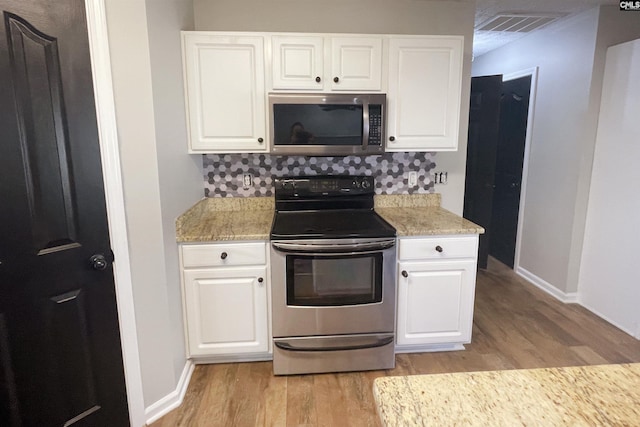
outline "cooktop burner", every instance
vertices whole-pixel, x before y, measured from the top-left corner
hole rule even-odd
[[[271,239],[307,239],[352,238],[374,238],[395,237],[395,229],[373,211],[374,182],[371,176],[311,176],[313,177],[275,178],[276,213],[271,232]]]
[[[395,237],[396,230],[372,210],[362,209],[345,209],[343,210],[296,211],[278,212],[275,216],[271,232],[271,239],[291,239],[348,238]]]

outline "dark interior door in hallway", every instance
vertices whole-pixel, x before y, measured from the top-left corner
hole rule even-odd
[[[531,75],[503,82],[503,92],[500,109],[500,127],[496,159],[495,180],[491,226],[492,233],[489,252],[493,256],[505,264],[513,268],[516,242],[520,201],[522,176],[531,85]]]
[[[478,268],[486,269],[492,230],[491,223],[493,204],[494,178],[498,137],[499,132],[500,104],[502,85],[502,75],[472,77],[467,153],[464,205],[463,216],[473,222],[485,228],[485,233],[479,236]]]
[[[118,320],[95,111],[84,2],[76,0],[0,0],[0,205],[0,426],[124,426],[129,424]]]

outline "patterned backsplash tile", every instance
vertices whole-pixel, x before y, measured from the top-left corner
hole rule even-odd
[[[434,186],[430,173],[436,166],[434,161],[435,153],[386,153],[382,155],[361,157],[353,156],[337,157],[272,156],[268,154],[211,154],[203,155],[204,187],[205,197],[226,197],[273,196],[273,178],[284,176],[319,175],[373,175],[376,182],[376,194],[399,194],[434,193]],[[411,171],[416,171],[418,178],[417,186],[409,188],[405,175]],[[243,174],[252,174],[253,182],[249,188],[243,188]]]

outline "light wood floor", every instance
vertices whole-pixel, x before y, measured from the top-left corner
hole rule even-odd
[[[278,377],[273,376],[271,362],[200,365],[196,367],[182,406],[155,422],[150,427],[199,426],[379,426],[372,393],[372,381],[379,376],[567,366],[633,362],[640,362],[640,342],[575,304],[563,304],[519,278],[507,267],[490,258],[489,269],[478,274],[472,343],[464,351],[396,355],[396,369],[384,371]]]

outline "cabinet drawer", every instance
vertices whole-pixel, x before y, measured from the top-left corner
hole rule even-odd
[[[476,258],[478,249],[478,237],[439,237],[417,238],[402,238],[399,242],[399,260],[418,260],[433,259],[456,258]]]
[[[263,242],[254,242],[250,243],[237,243],[231,244],[227,243],[215,244],[182,245],[182,259],[184,268],[206,267],[229,266],[252,265],[262,265],[266,264],[266,244]]]

